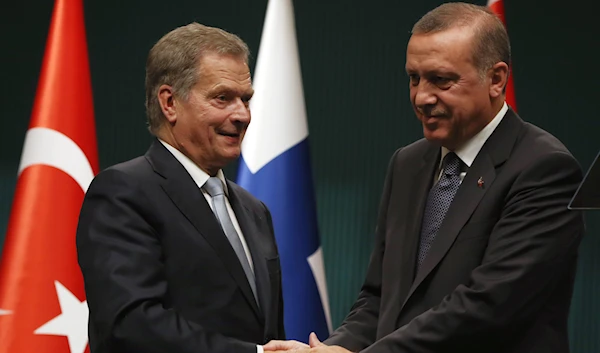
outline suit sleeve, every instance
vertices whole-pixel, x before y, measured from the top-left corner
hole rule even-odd
[[[500,344],[502,338],[518,332],[519,327],[538,315],[550,293],[556,289],[562,274],[572,270],[583,231],[583,221],[581,213],[567,210],[567,205],[582,178],[580,167],[571,155],[561,152],[555,152],[537,160],[518,176],[505,200],[498,200],[504,204],[503,211],[490,236],[488,245],[480,266],[473,270],[468,285],[460,285],[438,305],[418,316],[407,324],[367,348],[363,352],[431,353],[445,351],[454,351],[451,347],[489,348],[490,344]]]
[[[386,228],[387,212],[393,177],[393,167],[396,157],[400,150],[397,150],[391,160],[388,167],[379,209],[378,220],[375,233],[376,237],[374,249],[371,255],[366,277],[358,297],[350,312],[341,325],[324,343],[328,345],[337,345],[342,346],[352,351],[357,351],[370,345],[375,341],[378,322],[381,297],[382,267],[382,261],[384,253]]]
[[[285,340],[286,338],[285,330],[284,325],[284,303],[283,296],[282,287],[281,285],[278,293],[279,303],[279,310],[277,318],[277,336],[273,339],[281,340]],[[272,217],[268,208],[262,201],[261,204],[264,209],[269,229],[273,238],[273,243],[276,244],[276,241],[272,219]],[[279,275],[279,283],[282,283],[281,272],[280,270]]]
[[[142,190],[140,183],[124,173],[113,169],[99,174],[89,188],[82,207],[77,233],[77,246],[79,263],[83,274],[90,315],[90,332],[109,352],[143,352],[147,353],[170,352],[187,353],[218,352],[226,353],[233,352],[256,353],[256,345],[227,337],[187,320],[179,312],[162,306],[168,290],[164,271],[163,256],[160,239],[156,230],[151,226],[153,215],[149,208],[150,202]]]

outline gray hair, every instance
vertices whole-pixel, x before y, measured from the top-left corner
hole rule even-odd
[[[424,34],[442,31],[457,27],[465,27],[473,29],[474,33],[473,57],[474,65],[478,70],[481,77],[484,77],[488,69],[498,62],[504,62],[510,66],[511,54],[510,43],[506,29],[501,20],[490,10],[487,7],[464,3],[445,3],[425,14],[413,27],[411,33],[414,34]]]
[[[248,45],[237,36],[218,28],[210,27],[195,23],[191,24],[177,28],[166,34],[152,47],[147,58],[145,83],[146,95],[146,108],[148,127],[151,133],[156,135],[165,120],[157,97],[159,87],[164,84],[169,85],[173,88],[173,94],[187,100],[190,89],[197,83],[200,78],[199,71],[200,59],[208,53],[215,53],[221,55],[230,55],[241,58],[247,63],[249,55]]]

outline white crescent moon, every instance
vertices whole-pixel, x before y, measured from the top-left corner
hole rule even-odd
[[[85,154],[77,144],[70,138],[64,134],[55,130],[47,128],[37,127],[28,130],[25,139],[24,146],[18,173],[20,175],[22,171],[31,166],[36,165],[47,165],[59,169],[68,175],[76,181],[85,193],[94,177],[93,170],[88,159]]]
[[[93,171],[88,159],[85,154],[77,144],[67,136],[55,130],[51,129],[38,127],[29,129],[26,134],[21,160],[18,171],[18,176],[28,167],[36,165],[47,165],[59,169],[74,179],[85,193],[94,177]],[[0,309],[0,316],[7,315],[11,315],[13,311]]]

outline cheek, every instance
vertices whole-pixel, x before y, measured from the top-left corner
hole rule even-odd
[[[414,105],[415,98],[416,94],[416,92],[411,86],[409,93],[410,100],[413,105]]]
[[[449,92],[443,92],[447,94],[439,94],[439,106],[454,120],[463,113],[460,113],[472,103],[467,99],[463,99],[456,95]]]

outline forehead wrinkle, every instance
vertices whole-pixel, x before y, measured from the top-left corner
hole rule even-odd
[[[428,69],[425,71],[454,71],[465,63],[474,65],[474,57],[472,53],[473,41],[471,40],[472,33],[461,31],[459,27],[447,31],[413,35],[409,44],[407,52],[407,71],[414,70],[418,67],[429,67],[434,69]]]
[[[241,96],[246,94],[253,95],[254,91],[252,87],[250,86],[241,86],[237,84],[234,84],[233,86],[226,83],[219,82],[209,88],[209,92],[232,92],[236,94]],[[238,87],[233,87],[236,86]]]
[[[209,70],[205,75],[202,75],[200,84],[205,90],[210,92],[227,91],[243,94],[252,89],[249,72],[246,74],[235,75],[229,70],[225,69]],[[232,73],[234,76],[246,76],[246,77],[239,79],[235,77],[231,77]]]

